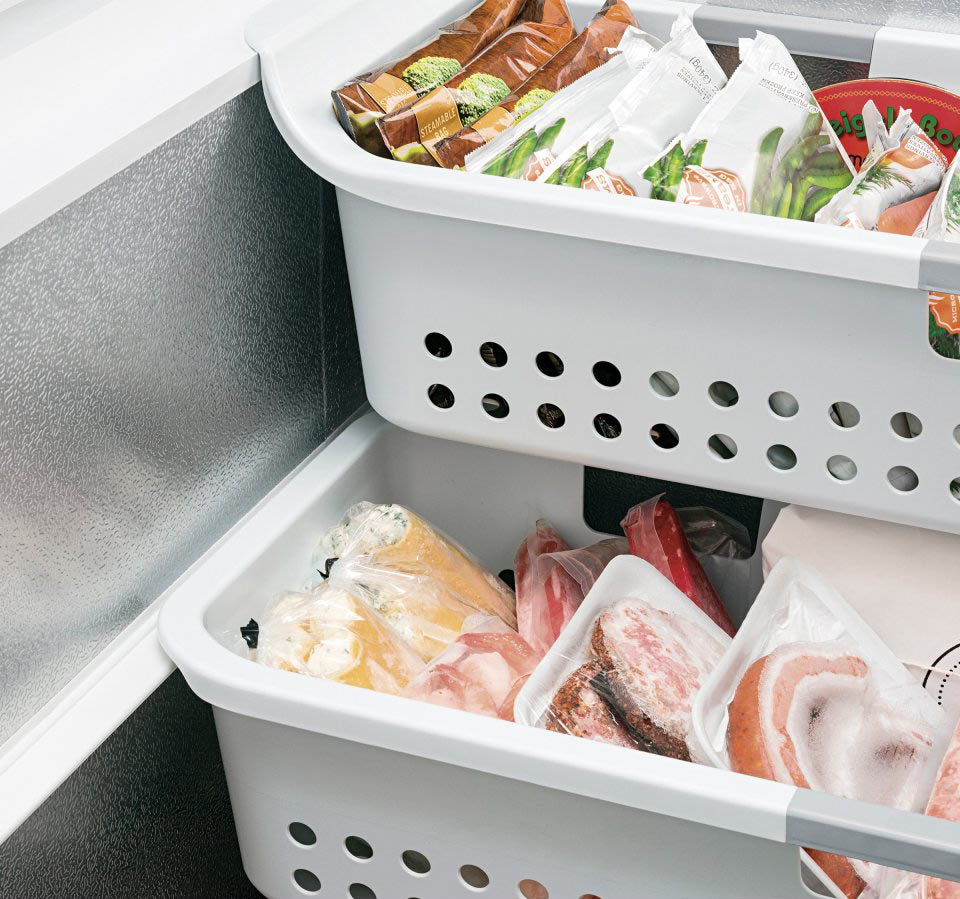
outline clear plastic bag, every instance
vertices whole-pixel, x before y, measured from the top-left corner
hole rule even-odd
[[[676,509],[684,534],[693,552],[699,556],[708,555],[721,558],[744,560],[753,556],[749,533],[746,527],[736,520],[718,511],[705,507],[691,507]]]
[[[571,549],[548,522],[540,520],[516,553],[514,565],[516,585],[518,629],[521,636],[538,651],[545,652],[552,646],[610,560],[629,551],[626,541],[618,538],[610,538],[580,549]]]
[[[266,666],[387,693],[399,694],[423,668],[423,662],[410,646],[357,594],[324,583],[310,592],[287,592],[277,597],[268,609],[259,626],[257,661]]]
[[[514,700],[542,656],[498,618],[491,616],[475,622],[474,629],[461,635],[411,682],[404,695],[430,703],[512,721]]]
[[[659,495],[633,507],[621,523],[629,542],[631,553],[650,563],[685,594],[721,628],[731,636],[737,631],[704,570],[689,544],[679,517],[673,506]]]

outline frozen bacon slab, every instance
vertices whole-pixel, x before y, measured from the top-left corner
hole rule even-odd
[[[960,821],[960,721],[958,723],[945,756],[941,764],[931,796],[925,814],[953,821]],[[960,899],[960,883],[931,877],[923,877],[923,899]]]
[[[593,682],[602,672],[601,666],[594,660],[581,666],[572,673],[556,692],[547,713],[545,729],[635,749],[640,747],[593,686]]]
[[[621,525],[629,541],[631,553],[650,563],[681,590],[725,632],[733,636],[736,630],[702,566],[690,547],[677,514],[670,502],[658,497],[635,506],[627,514]]]
[[[691,711],[693,700],[702,683],[720,660],[725,647],[707,631],[686,617],[659,609],[639,600],[626,599],[610,606],[597,618],[590,647],[602,671],[591,681],[597,691],[609,702],[630,733],[646,750],[682,760],[699,760],[700,753],[692,738]]]

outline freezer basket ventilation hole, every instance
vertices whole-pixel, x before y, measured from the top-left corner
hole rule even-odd
[[[515,589],[515,572],[511,569],[505,569],[500,571],[498,577],[512,589]]]
[[[593,423],[595,429],[600,436],[609,439],[614,439],[619,437],[622,432],[622,428],[618,419],[614,416],[608,413],[600,413],[594,417]]]
[[[766,455],[769,462],[773,467],[779,470],[786,471],[794,468],[797,463],[797,457],[795,452],[788,446],[781,444],[775,444],[768,448]]]
[[[348,836],[344,842],[344,846],[347,853],[355,859],[362,861],[367,861],[373,857],[373,850],[371,845],[363,838],[356,836]]]
[[[712,454],[718,458],[725,461],[733,458],[737,455],[738,449],[736,442],[730,437],[724,434],[713,434],[708,441],[708,446]]]
[[[562,410],[557,406],[551,403],[543,403],[538,408],[538,417],[542,424],[551,429],[561,428],[565,422],[565,416]]]
[[[858,469],[854,461],[845,455],[834,455],[827,460],[827,469],[830,475],[835,479],[839,481],[849,481],[856,477]]]
[[[650,431],[650,437],[655,445],[664,450],[671,450],[677,447],[679,443],[679,438],[678,433],[674,428],[667,424],[663,423],[654,424]]]
[[[678,394],[680,387],[678,379],[670,372],[661,370],[653,373],[650,377],[649,381],[651,389],[658,395],[665,398],[672,398]]]
[[[537,367],[541,373],[549,377],[557,377],[563,374],[564,368],[564,364],[561,358],[553,352],[543,351],[536,356],[536,363]]]
[[[953,433],[953,437],[958,446],[960,446],[960,424],[954,428]]]
[[[959,477],[952,480],[949,486],[950,493],[952,498],[960,504],[960,477]]]
[[[314,845],[317,840],[315,832],[307,825],[301,822],[293,822],[288,826],[288,831],[291,838],[296,844],[306,847]]]
[[[776,391],[770,395],[768,400],[769,406],[775,415],[782,418],[790,418],[796,415],[799,410],[799,404],[796,398],[788,392],[784,391]]]
[[[708,389],[708,393],[713,403],[722,408],[727,408],[736,405],[739,400],[739,394],[736,388],[728,382],[724,381],[716,381],[711,384]]]
[[[918,437],[922,432],[922,423],[916,415],[908,412],[901,412],[892,416],[890,423],[892,429],[896,435],[904,439],[912,439]]]
[[[488,366],[497,368],[505,366],[508,360],[507,352],[500,344],[493,342],[484,342],[480,347],[479,351],[482,359]]]
[[[601,899],[601,897],[597,896],[594,894],[584,894],[579,897],[579,899]]]
[[[517,887],[518,895],[522,899],[549,899],[549,892],[545,886],[537,880],[529,879],[524,879],[519,882]]]
[[[425,855],[415,850],[407,850],[402,853],[401,858],[403,864],[407,871],[415,875],[425,875],[429,873],[431,869],[431,864]]]
[[[482,405],[485,412],[490,416],[497,419],[503,419],[510,413],[509,405],[505,399],[498,394],[491,393],[484,396],[482,400]]]
[[[428,397],[433,404],[439,408],[443,409],[447,409],[453,406],[455,401],[453,392],[446,386],[442,384],[432,384],[428,389]]]
[[[362,883],[353,883],[348,887],[348,892],[351,899],[377,899],[376,894],[370,887]]]
[[[850,403],[841,401],[832,404],[829,410],[829,415],[834,424],[841,428],[852,428],[859,424],[860,420],[860,413],[856,406]]]
[[[294,870],[293,875],[294,881],[301,891],[308,893],[317,893],[321,888],[321,883],[318,877],[312,872],[303,868]]]
[[[444,335],[438,332],[431,332],[426,337],[424,342],[427,350],[431,355],[437,358],[446,358],[450,356],[452,352],[452,345],[449,339]]]
[[[622,378],[621,373],[617,366],[610,362],[606,361],[599,361],[592,367],[593,375],[596,381],[601,385],[605,387],[612,388],[618,386],[621,382]]]
[[[916,473],[910,468],[906,466],[895,466],[888,471],[888,480],[891,486],[899,492],[906,493],[915,490],[919,483],[919,479]]]
[[[477,890],[482,890],[489,886],[490,881],[486,872],[481,868],[477,866],[468,864],[462,866],[459,870],[460,878],[464,885]]]

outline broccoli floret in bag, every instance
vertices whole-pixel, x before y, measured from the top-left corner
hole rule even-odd
[[[519,121],[537,109],[553,96],[555,92],[546,89],[538,88],[534,88],[522,96],[517,102],[513,111],[515,117],[515,121]]]
[[[461,65],[456,59],[436,56],[426,56],[409,65],[402,73],[402,79],[421,96],[448,80],[460,71]]]
[[[456,101],[462,124],[465,127],[470,125],[508,96],[510,88],[501,78],[485,73],[476,73],[464,79],[458,87]]]

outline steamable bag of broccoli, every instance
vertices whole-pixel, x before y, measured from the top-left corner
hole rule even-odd
[[[575,141],[570,151],[558,157],[540,176],[540,181],[629,196],[650,196],[651,185],[641,175],[667,144],[688,126],[727,82],[722,70],[688,16],[681,14],[672,27],[671,40],[655,53],[648,63],[610,103],[606,112]]]
[[[588,125],[601,116],[609,103],[650,59],[662,43],[639,29],[631,27],[626,30],[612,58],[549,99],[539,108],[523,119],[522,127],[513,126],[467,157],[465,164],[466,170],[499,176],[534,181],[570,142],[569,134],[580,135]]]
[[[755,40],[740,40],[740,64],[724,90],[705,108],[681,139],[642,174],[652,187],[652,197],[665,201],[811,221],[829,200],[852,181],[854,172],[846,154],[786,47],[774,36],[759,31]]]
[[[434,166],[443,164],[434,155],[437,143],[471,125],[500,130],[512,121],[512,116],[498,105],[538,69],[551,59],[574,37],[575,29],[565,0],[527,0],[519,17],[504,33],[458,73],[405,109],[386,115],[376,122],[386,147],[396,160]]]

